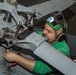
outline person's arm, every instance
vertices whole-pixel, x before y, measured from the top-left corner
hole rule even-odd
[[[33,71],[34,72],[41,75],[44,75],[48,73],[48,74],[54,71],[51,69],[51,68],[41,61],[36,60],[35,63],[35,65]]]
[[[23,57],[18,55],[18,58],[14,61],[16,62],[25,68],[31,71],[33,70],[35,64],[35,60],[33,60],[26,58]]]
[[[25,68],[38,74],[43,74],[43,75],[50,72],[51,71],[52,71],[47,65],[40,61],[34,60],[29,59],[16,54],[17,53],[12,52],[8,50],[6,51],[8,52],[4,52],[3,57],[9,62],[17,62],[17,63]]]

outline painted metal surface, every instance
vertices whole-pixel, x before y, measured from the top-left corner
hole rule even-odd
[[[63,11],[64,10],[70,6],[74,3],[75,3],[75,0],[46,0],[48,1],[35,5],[29,6],[29,8],[31,8],[37,12],[36,15],[39,17],[37,18],[41,18],[41,17],[46,15],[52,12],[56,11],[60,10],[58,11]],[[25,6],[26,6],[26,5],[25,4]]]

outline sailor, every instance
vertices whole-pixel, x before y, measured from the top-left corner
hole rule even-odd
[[[48,42],[55,48],[64,54],[69,57],[70,55],[70,50],[68,44],[66,42],[66,34],[67,24],[62,13],[59,11],[58,11],[51,13],[51,16],[50,17],[46,19],[46,22],[43,32],[37,32],[43,35],[45,37],[46,35],[49,39]],[[53,71],[53,69],[42,61],[40,60],[32,60],[25,57],[23,57],[15,53],[8,50],[7,51],[3,53],[3,55],[4,59],[5,59],[9,62],[15,62],[19,64],[30,71],[37,73],[35,74],[43,75],[47,74],[50,75],[48,74],[52,75],[51,74]],[[50,56],[49,57],[50,59]]]

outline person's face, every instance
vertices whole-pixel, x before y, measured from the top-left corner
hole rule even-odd
[[[54,30],[47,24],[45,24],[45,27],[43,31],[44,37],[46,37],[46,35],[49,39],[48,43],[49,42],[51,42],[55,41],[55,39],[56,35]]]

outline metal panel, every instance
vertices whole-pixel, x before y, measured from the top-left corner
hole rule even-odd
[[[68,75],[75,75],[76,73],[76,63],[66,56],[59,51],[57,50],[48,43],[47,42],[43,42],[34,52],[34,54],[35,54],[41,58],[54,67],[63,73],[63,74]]]
[[[37,15],[38,17],[41,18],[41,17],[46,15],[54,11],[58,11],[59,10],[59,11],[62,11],[70,6],[74,3],[75,3],[75,0],[72,1],[72,0],[50,0],[43,3],[40,3],[41,4],[33,5],[28,8],[31,8],[37,11],[36,12],[37,12]],[[40,13],[39,15],[38,13]],[[40,14],[41,14],[41,15]]]

